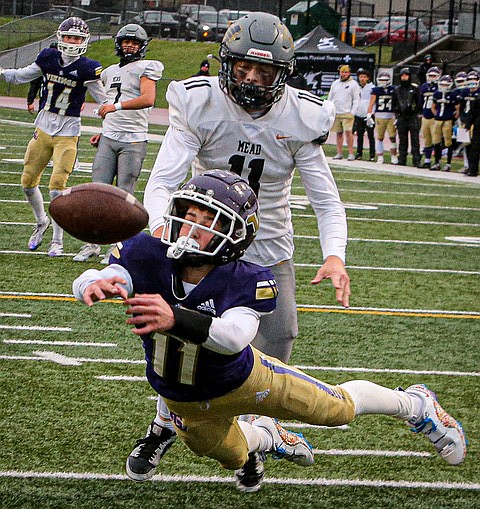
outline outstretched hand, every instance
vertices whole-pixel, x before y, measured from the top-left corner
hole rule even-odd
[[[326,279],[330,279],[334,288],[336,289],[336,300],[345,307],[349,307],[349,297],[351,293],[350,288],[350,279],[344,265],[343,261],[338,256],[328,256],[324,263],[317,272],[316,276],[312,279],[311,284],[317,284]]]
[[[115,276],[107,279],[100,279],[89,285],[84,291],[83,298],[86,305],[91,306],[98,301],[113,297],[120,297],[125,300],[128,296],[127,291],[121,285],[126,285],[127,281],[119,276]]]
[[[161,295],[157,294],[135,294],[134,297],[125,299],[124,305],[131,306],[126,310],[126,314],[135,315],[127,319],[127,324],[141,326],[131,331],[138,335],[149,334],[156,331],[163,332],[171,329],[175,324],[175,319],[170,305],[165,301]]]

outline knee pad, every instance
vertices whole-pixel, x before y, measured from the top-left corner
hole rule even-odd
[[[66,172],[56,172],[52,173],[49,183],[49,188],[50,192],[55,191],[61,192],[65,189],[70,173],[65,171]]]
[[[38,186],[39,181],[40,179],[41,178],[32,171],[27,168],[24,168],[21,178],[21,184],[24,189],[33,189]]]

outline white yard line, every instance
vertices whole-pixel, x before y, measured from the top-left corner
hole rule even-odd
[[[73,328],[67,327],[58,327],[36,326],[23,326],[25,325],[18,326],[4,325],[0,324],[0,329],[11,330],[25,330],[38,331],[61,332],[71,332]]]
[[[56,341],[34,340],[3,340],[3,343],[8,344],[40,345],[66,346],[81,347],[95,347],[114,348],[118,346],[116,343],[89,342],[62,341]]]
[[[457,490],[480,490],[480,483],[447,482],[443,481],[433,482],[411,481],[402,480],[350,479],[341,478],[333,479],[322,478],[310,479],[286,478],[267,478],[263,479],[264,484],[310,486],[331,486],[385,488],[412,489]],[[56,479],[79,480],[120,481],[131,481],[125,474],[110,474],[87,472],[44,472],[7,470],[9,471],[0,471],[0,477],[7,478],[28,479],[39,478]],[[178,482],[187,484],[196,482],[201,483],[234,483],[234,477],[186,475],[157,475],[152,477],[151,481],[166,483]]]
[[[406,220],[388,219],[384,219],[365,217],[352,217],[347,215],[347,221],[357,221],[380,222],[390,223],[411,224],[429,225],[452,226],[456,226],[479,227],[480,223],[463,223],[451,222],[429,221]],[[316,216],[312,214],[292,214],[292,218],[309,218],[316,219]]]

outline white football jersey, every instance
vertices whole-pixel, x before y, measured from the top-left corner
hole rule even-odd
[[[101,74],[101,79],[104,84],[110,104],[125,101],[141,96],[140,85],[140,79],[144,76],[152,80],[157,81],[161,79],[164,67],[161,62],[149,60],[138,60],[122,66],[115,64],[108,67]],[[147,137],[149,117],[152,107],[135,110],[120,110],[108,114],[103,121],[102,135],[123,142],[145,141]]]
[[[290,194],[294,169],[298,169],[308,197],[317,215],[323,256],[337,255],[344,261],[346,245],[346,222],[345,211],[339,197],[338,191],[321,146],[313,141],[326,134],[333,124],[335,112],[332,102],[321,100],[308,92],[287,86],[284,96],[264,115],[256,119],[235,103],[220,89],[217,77],[197,77],[178,82],[171,82],[167,91],[170,119],[170,125],[158,155],[145,192],[145,204],[150,216],[150,228],[152,232],[163,224],[163,216],[169,196],[186,177],[190,166],[194,175],[206,169],[221,169],[233,171],[246,179],[259,197],[260,227],[257,237],[243,258],[268,267],[291,258],[293,254],[293,228],[288,198]]]

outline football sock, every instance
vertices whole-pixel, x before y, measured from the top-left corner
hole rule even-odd
[[[174,432],[174,428],[172,420],[170,416],[170,410],[163,399],[159,394],[157,401],[157,413],[154,422],[158,425],[162,427],[166,428]]]
[[[53,231],[52,238],[52,242],[57,242],[61,244],[63,244],[63,230],[52,218],[52,225]],[[62,193],[62,191],[56,190],[50,190],[49,194],[50,194],[51,201],[52,200],[56,197]]]
[[[44,203],[42,194],[37,185],[36,187],[32,188],[23,188],[24,193],[26,196],[27,200],[32,207],[35,218],[37,224],[44,223],[47,217],[44,207]]]
[[[423,400],[420,398],[402,391],[397,391],[363,380],[355,380],[340,384],[351,396],[355,405],[355,415],[374,414],[381,414],[393,416],[405,420],[410,420],[414,416],[422,415],[423,407]]]
[[[447,152],[447,164],[451,164],[452,160],[453,152],[453,145],[452,145],[448,147]]]
[[[249,452],[266,451],[264,452],[273,450],[274,446],[273,438],[271,434],[265,429],[258,426],[254,426],[248,422],[239,420],[238,423],[247,441]]]

